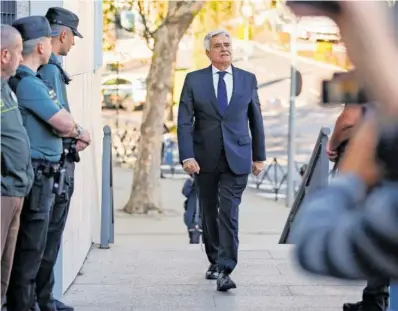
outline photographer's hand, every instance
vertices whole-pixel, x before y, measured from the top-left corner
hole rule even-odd
[[[330,140],[328,140],[328,142],[326,146],[326,152],[328,157],[330,161],[335,162],[338,156],[338,155],[337,151],[331,149],[330,146]]]
[[[376,162],[376,149],[378,140],[378,136],[375,116],[372,115],[364,121],[360,126],[357,132],[348,145],[347,150],[339,166],[339,171],[342,173],[351,173],[361,178],[369,188],[373,186],[379,182],[381,178],[381,171]]]

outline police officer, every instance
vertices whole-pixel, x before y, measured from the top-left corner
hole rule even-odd
[[[69,209],[71,197],[74,189],[74,176],[75,164],[79,159],[78,152],[83,150],[88,146],[84,141],[68,138],[63,138],[63,149],[69,151],[64,160],[63,166],[66,170],[65,187],[61,195],[56,195],[54,206],[50,215],[49,228],[47,238],[47,242],[39,272],[36,279],[36,285],[37,301],[41,311],[73,311],[73,308],[68,306],[57,300],[53,299],[52,294],[54,283],[54,276],[53,269],[55,265],[65,226]],[[57,36],[52,38],[52,53],[48,64],[42,66],[39,70],[39,72],[43,79],[48,82],[54,90],[61,105],[68,111],[70,111],[66,90],[66,86],[71,81],[68,75],[63,69],[57,57],[60,56],[66,56],[75,43],[74,36],[83,37],[77,30],[79,22],[79,18],[72,12],[63,8],[54,7],[47,10],[46,17],[50,24],[52,30],[60,33]],[[89,136],[87,131],[84,131],[84,135]]]
[[[31,164],[29,139],[23,126],[21,117],[15,95],[8,86],[8,79],[15,74],[17,68],[22,60],[22,39],[18,31],[14,28],[8,25],[1,25],[1,96],[0,106],[1,120],[1,256],[1,292],[0,309],[7,289],[12,265],[19,226],[20,215],[24,198],[28,193],[32,185],[33,179],[33,170]]]
[[[9,85],[17,96],[24,126],[27,131],[30,141],[30,150],[34,175],[33,187],[24,202],[20,219],[21,223],[17,241],[9,288],[7,294],[7,307],[9,311],[27,311],[34,305],[35,280],[37,276],[46,244],[50,210],[54,202],[55,192],[59,191],[59,185],[63,183],[62,174],[59,163],[63,152],[62,145],[62,137],[82,138],[83,129],[75,123],[69,112],[62,107],[57,99],[55,92],[47,86],[37,73],[37,69],[48,62],[51,54],[51,37],[60,34],[52,31],[46,18],[42,16],[30,16],[16,20],[13,25],[21,34],[23,41],[23,63],[19,67],[15,76],[9,80]]]

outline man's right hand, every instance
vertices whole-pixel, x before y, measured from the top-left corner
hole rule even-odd
[[[190,160],[186,160],[183,164],[183,167],[184,171],[190,174],[199,173],[200,169],[199,165],[196,161],[195,159],[188,159]]]

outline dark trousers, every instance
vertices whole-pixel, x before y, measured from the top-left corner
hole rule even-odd
[[[202,221],[203,239],[207,256],[210,263],[218,265],[219,270],[230,274],[236,266],[238,258],[238,247],[239,243],[238,234],[238,227],[239,206],[241,202],[241,196],[247,185],[248,175],[236,175],[230,169],[223,151],[217,169],[213,172],[201,172],[197,177],[199,196],[199,201]]]
[[[66,172],[64,193],[61,195],[56,195],[54,204],[50,214],[49,226],[46,245],[39,271],[36,278],[36,289],[37,301],[41,311],[51,311],[56,310],[55,303],[52,298],[52,294],[55,280],[54,279],[54,269],[59,251],[66,222],[69,210],[70,200],[74,190],[74,177],[75,163],[73,162],[66,161],[65,166]]]
[[[54,201],[53,187],[54,181],[53,177],[43,175],[38,168],[34,164],[35,178],[31,191],[24,201],[20,219],[20,227],[17,240],[9,287],[7,293],[7,310],[12,311],[28,311],[34,303],[35,295],[35,280],[40,267],[46,245],[49,221],[49,213]]]
[[[387,279],[374,279],[372,280],[368,280],[367,285],[363,292],[363,298],[362,298],[364,305],[375,310],[383,310],[383,308],[388,306],[389,294],[389,289],[390,281]]]
[[[163,164],[164,160],[165,143],[163,142],[162,141],[161,150],[161,164]]]

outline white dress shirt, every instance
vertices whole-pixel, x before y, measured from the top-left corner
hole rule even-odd
[[[232,66],[229,66],[225,71],[227,72],[224,77],[224,79],[226,86],[227,93],[228,103],[229,104],[231,100],[233,91],[233,77]],[[218,96],[218,87],[219,77],[218,72],[221,71],[214,66],[212,66],[213,79],[213,83],[216,97]]]

